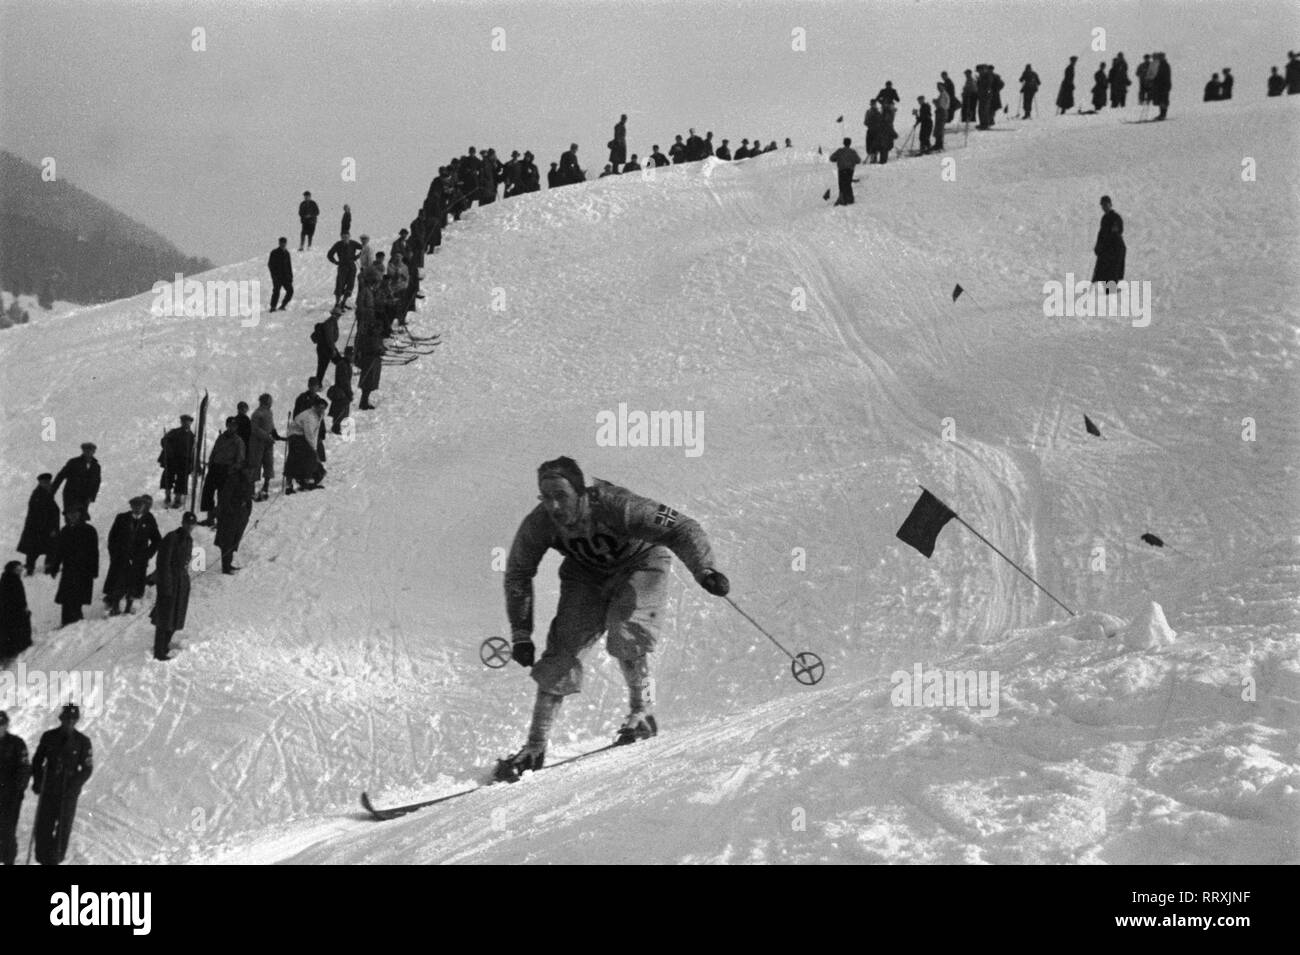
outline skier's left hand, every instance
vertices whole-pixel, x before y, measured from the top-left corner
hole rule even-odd
[[[724,597],[729,593],[730,586],[728,578],[719,571],[711,569],[701,574],[698,580],[703,589],[715,596]]]

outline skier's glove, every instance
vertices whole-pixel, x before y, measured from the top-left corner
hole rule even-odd
[[[535,659],[535,644],[529,639],[515,640],[512,645],[512,659],[523,667],[527,668],[533,666]]]
[[[720,572],[715,570],[707,570],[697,579],[701,586],[709,593],[715,596],[724,597],[729,593],[730,586],[728,578]]]

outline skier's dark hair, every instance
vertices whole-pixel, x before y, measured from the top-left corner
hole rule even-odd
[[[562,456],[555,459],[545,462],[539,466],[537,474],[539,484],[546,477],[557,477],[566,480],[580,496],[585,490],[585,482],[583,474],[577,462],[566,456]]]

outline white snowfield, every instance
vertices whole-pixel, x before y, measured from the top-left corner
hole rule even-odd
[[[1166,124],[1125,125],[1115,113],[1000,123],[995,133],[949,133],[947,155],[861,168],[857,206],[833,209],[819,198],[835,177],[827,158],[803,148],[731,165],[710,161],[504,201],[467,215],[429,262],[417,332],[444,334],[436,354],[384,373],[376,412],[357,412],[355,441],[329,439],[326,490],[257,505],[232,577],[220,576],[210,532],[177,659],[154,663],[147,615],[91,619],[59,631],[50,578],[28,579],[37,644],[19,660],[28,670],[102,670],[104,709],[83,719],[98,767],[81,800],[69,862],[385,863],[496,862],[1297,863],[1300,826],[1300,498],[1297,494],[1298,128],[1295,99],[1187,105],[1180,95]],[[778,649],[677,565],[656,669],[661,736],[378,825],[359,810],[360,790],[389,806],[465,789],[523,740],[534,687],[521,668],[485,669],[477,643],[506,631],[500,555],[535,498],[536,464],[563,452],[599,476],[676,507],[707,528],[735,600],[792,649],[820,653],[828,672],[818,688],[797,685]],[[15,544],[33,479],[96,440],[106,480],[92,514],[102,536],[129,496],[157,486],[158,436],[208,388],[215,419],[270,390],[281,418],[315,366],[309,336],[333,289],[325,235],[314,253],[293,256],[298,289],[291,308],[245,328],[237,318],[154,319],[147,294],[0,336],[4,525]],[[1103,192],[1126,219],[1127,278],[1151,284],[1152,319],[1043,316],[1044,282],[1089,278]],[[626,709],[619,671],[599,646],[590,654],[586,690],[562,709],[551,759],[607,743]],[[894,537],[921,483],[1082,615],[1072,619],[954,521],[928,561]],[[598,447],[597,415],[676,410],[703,422],[701,455],[679,447]],[[13,728],[32,743],[55,719],[57,700],[12,704]],[[250,259],[201,278],[265,281],[271,237],[249,237]],[[538,639],[543,640],[557,592],[554,555],[538,574]],[[936,675],[970,674],[974,700],[928,695]],[[400,223],[372,223],[356,208],[355,231],[392,234]],[[24,850],[36,801],[28,796],[20,830]]]

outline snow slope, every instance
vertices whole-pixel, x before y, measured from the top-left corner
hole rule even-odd
[[[856,207],[831,208],[817,198],[834,177],[824,156],[793,150],[730,166],[712,161],[515,199],[470,213],[429,261],[419,331],[444,333],[436,355],[385,372],[378,411],[360,414],[354,442],[330,441],[326,491],[257,506],[234,577],[199,575],[178,660],[153,663],[146,617],[89,620],[59,632],[48,578],[27,582],[40,635],[21,662],[29,669],[100,669],[106,678],[105,708],[82,725],[95,742],[98,770],[85,791],[70,861],[519,862],[1296,862],[1300,780],[1296,377],[1297,104],[1280,101],[1181,107],[1168,124],[1124,125],[1113,115],[1043,119],[949,139],[957,180],[943,182],[935,157],[862,169]],[[355,794],[364,787],[384,802],[456,792],[523,738],[533,685],[517,667],[489,672],[477,660],[477,642],[505,630],[497,556],[534,500],[535,464],[558,453],[698,518],[710,533],[737,602],[793,649],[821,653],[829,673],[818,689],[799,687],[768,640],[677,568],[657,671],[661,738],[378,826],[359,817]],[[217,416],[267,389],[282,414],[314,366],[308,333],[329,300],[331,272],[319,251],[295,257],[297,299],[250,329],[235,319],[153,319],[148,294],[0,338],[3,520],[16,539],[31,478],[96,439],[106,475],[94,520],[103,535],[119,501],[153,486],[159,432],[209,388]],[[1042,283],[1090,273],[1100,194],[1111,194],[1127,223],[1128,277],[1153,283],[1153,321],[1144,329],[1117,318],[1044,318]],[[962,528],[950,524],[929,562],[894,538],[921,481],[1085,618],[1075,622]],[[627,407],[702,413],[704,449],[596,446],[596,415]],[[585,694],[565,704],[554,756],[606,741],[625,707],[617,667],[594,651]],[[998,674],[997,707],[893,706],[890,675],[916,666]],[[54,707],[18,703],[12,728],[34,741]],[[555,559],[538,574],[540,629],[554,606]],[[263,279],[264,252],[204,278]],[[1176,635],[1166,643],[1148,619],[1156,602]],[[1258,181],[1241,181],[1243,156],[1256,160]],[[1101,441],[1083,432],[1084,411],[1103,427]]]

